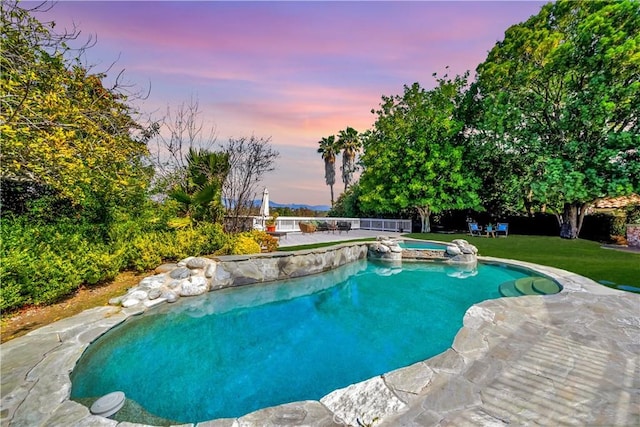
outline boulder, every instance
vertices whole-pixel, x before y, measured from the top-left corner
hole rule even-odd
[[[182,287],[180,291],[180,296],[191,296],[200,295],[208,292],[209,288],[209,281],[204,277],[198,276],[194,276],[187,280],[182,281]]]
[[[158,298],[162,295],[162,291],[161,290],[156,288],[157,289],[151,289],[148,293],[148,299],[150,300],[154,300]]]
[[[162,297],[165,298],[168,303],[172,303],[177,301],[179,297],[175,292],[171,291],[165,291],[167,292],[163,292]]]
[[[377,243],[374,247],[375,250],[380,253],[386,253],[390,252],[390,248],[387,246],[381,243]]]
[[[157,274],[159,275],[150,276],[143,279],[139,282],[138,288],[149,290],[154,289],[158,289],[163,285],[166,280],[166,274]]]
[[[170,277],[174,279],[185,279],[191,276],[191,271],[189,268],[185,267],[178,267],[170,273]]]
[[[448,245],[446,248],[446,253],[453,256],[462,254],[463,253],[461,249],[457,246],[453,245]]]
[[[121,305],[122,307],[126,308],[134,306],[140,304],[141,301],[139,299],[130,297],[126,297],[122,300]]]
[[[216,269],[216,264],[212,262],[208,265],[207,266],[205,270],[205,277],[210,279],[210,278],[214,277]]]
[[[186,262],[186,267],[190,269],[202,269],[206,267],[211,261],[205,258],[199,257],[194,257],[189,259]]]

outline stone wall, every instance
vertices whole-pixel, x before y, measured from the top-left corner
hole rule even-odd
[[[626,239],[627,237],[627,242],[629,247],[640,248],[640,224],[628,224],[626,232],[627,234]]]
[[[157,270],[159,274],[147,277],[123,296],[110,300],[111,305],[121,305],[126,308],[141,305],[149,307],[165,302],[176,302],[180,297],[200,295],[213,290],[250,284],[276,281],[324,272],[367,257],[368,244],[363,242],[295,252],[280,252],[239,256],[227,256],[215,258],[191,257],[174,264],[161,265]]]

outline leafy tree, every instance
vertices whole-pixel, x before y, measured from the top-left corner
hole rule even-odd
[[[328,213],[328,216],[333,217],[348,217],[352,218],[357,217],[367,217],[366,213],[362,211],[359,200],[361,192],[359,183],[356,182],[340,195],[337,200]]]
[[[378,116],[373,129],[363,140],[363,153],[360,160],[364,170],[360,178],[361,203],[364,210],[380,213],[389,213],[414,208],[418,211],[422,221],[422,232],[430,232],[429,215],[450,209],[479,208],[479,199],[476,193],[478,181],[463,168],[464,147],[457,142],[464,124],[453,117],[467,79],[458,77],[453,80],[439,79],[436,89],[426,91],[417,83],[404,87],[404,94],[400,96],[383,96],[380,109],[375,112]]]
[[[478,191],[483,207],[492,217],[497,218],[507,215],[519,215],[525,210],[533,216],[533,208],[526,159],[526,152],[519,152],[512,149],[504,150],[504,144],[497,133],[492,129],[484,128],[482,123],[483,113],[482,104],[478,98],[478,86],[474,83],[464,94],[462,102],[457,108],[455,117],[466,125],[462,134],[461,143],[465,145],[467,151],[463,159],[464,168],[473,171],[481,181],[481,185]]]
[[[345,187],[345,192],[353,181],[353,175],[356,170],[356,163],[355,161],[357,153],[361,150],[361,143],[358,132],[353,127],[347,127],[346,129],[339,132],[337,144],[338,150],[342,150],[343,156],[342,177]]]
[[[101,84],[105,74],[91,74],[80,63],[79,56],[68,58],[73,52],[66,43],[77,37],[76,33],[56,34],[53,30],[54,22],[43,24],[31,15],[35,10],[28,11],[11,2],[4,2],[1,11],[1,27],[0,120],[2,164],[1,173],[4,188],[18,185],[23,187],[52,189],[57,196],[70,201],[74,205],[102,209],[105,203],[126,200],[136,197],[144,192],[149,179],[149,171],[142,166],[142,157],[148,153],[145,143],[150,136],[150,131],[141,127],[133,118],[135,112],[127,103],[127,97],[117,86],[108,90]]]
[[[325,165],[325,183],[330,187],[331,201],[332,207],[334,203],[334,195],[333,186],[335,183],[335,166],[336,156],[339,151],[334,135],[327,137],[323,137],[319,143],[319,147],[317,151],[321,155]]]
[[[169,196],[183,204],[186,208],[187,216],[197,221],[202,220],[216,222],[221,222],[224,214],[224,207],[222,203],[222,187],[229,171],[229,157],[227,153],[218,153],[190,148],[186,158],[186,175],[188,179],[186,185],[179,186],[169,193]]]
[[[629,194],[640,189],[640,125],[638,119],[640,107],[640,2],[624,0],[615,2],[561,1],[545,5],[538,15],[508,29],[503,40],[495,45],[484,62],[477,67],[478,98],[482,104],[482,130],[497,153],[518,156],[522,170],[521,189],[530,195],[531,202],[540,204],[555,213],[565,237],[576,238],[579,234],[586,208],[598,198]]]

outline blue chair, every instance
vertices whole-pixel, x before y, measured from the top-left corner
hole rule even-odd
[[[506,238],[508,235],[508,223],[498,223],[495,231],[496,232],[496,236],[504,235]]]
[[[469,228],[469,232],[471,236],[482,236],[482,227],[481,227],[476,223],[470,222],[472,223],[468,223]]]

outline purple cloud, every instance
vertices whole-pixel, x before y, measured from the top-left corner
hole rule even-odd
[[[376,119],[369,111],[379,105],[381,95],[401,94],[403,85],[418,81],[425,88],[433,87],[432,72],[455,74],[473,71],[509,27],[539,12],[542,2],[180,2],[60,2],[50,11],[38,16],[43,21],[55,20],[58,29],[76,24],[85,35],[96,34],[98,43],[86,52],[86,62],[101,72],[116,61],[115,70],[125,69],[126,80],[144,88],[150,84],[152,95],[139,107],[147,112],[163,113],[168,105],[176,106],[193,95],[199,99],[205,121],[216,128],[221,141],[233,136],[271,136],[273,143],[281,153],[277,171],[266,179],[273,200],[281,202],[329,204],[329,192],[324,183],[323,163],[316,151],[318,140],[350,126],[364,132]]]

